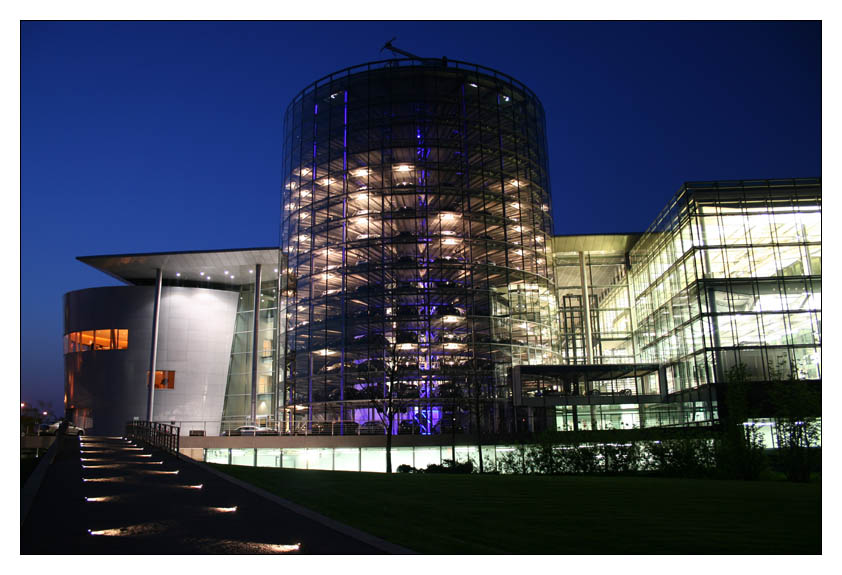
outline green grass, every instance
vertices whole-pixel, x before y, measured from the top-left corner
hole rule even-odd
[[[820,483],[753,482],[625,477],[516,476],[499,475],[424,475],[313,471],[214,465],[217,469],[328,516],[421,553],[642,554],[690,553],[695,554],[821,554],[821,487]]]

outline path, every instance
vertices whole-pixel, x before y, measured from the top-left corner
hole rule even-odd
[[[44,479],[27,518],[21,528],[21,554],[207,554],[282,553],[339,554],[378,554],[389,548],[361,540],[299,514],[210,472],[202,466],[155,449],[142,447],[123,438],[58,436],[58,452]]]

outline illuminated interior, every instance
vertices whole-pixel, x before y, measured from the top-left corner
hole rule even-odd
[[[96,350],[122,350],[128,348],[128,329],[99,329],[69,333],[64,336],[64,354]]]
[[[376,387],[398,386],[406,411],[394,425],[420,429],[424,435],[445,432],[444,423],[466,418],[454,405],[456,397],[479,397],[485,426],[492,429],[509,407],[507,369],[513,365],[559,361],[550,239],[552,230],[542,109],[532,92],[513,80],[478,68],[406,66],[355,69],[332,75],[301,92],[286,113],[281,251],[289,257],[290,289],[282,305],[286,312],[286,366],[285,381],[287,429],[300,422],[339,421],[374,426],[380,421],[366,397]]]

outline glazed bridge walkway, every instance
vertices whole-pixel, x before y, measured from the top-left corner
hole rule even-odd
[[[270,499],[257,490],[233,483],[204,465],[120,438],[108,437],[74,437],[58,435],[56,456],[48,469],[21,529],[21,554],[171,554],[270,553],[355,554],[402,553],[408,551],[277,498]]]

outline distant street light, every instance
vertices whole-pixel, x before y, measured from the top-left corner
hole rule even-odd
[[[49,413],[46,411],[44,411],[43,410],[42,415],[46,416]]]
[[[20,406],[22,407],[20,408],[24,408],[25,406],[25,402],[21,402]]]

